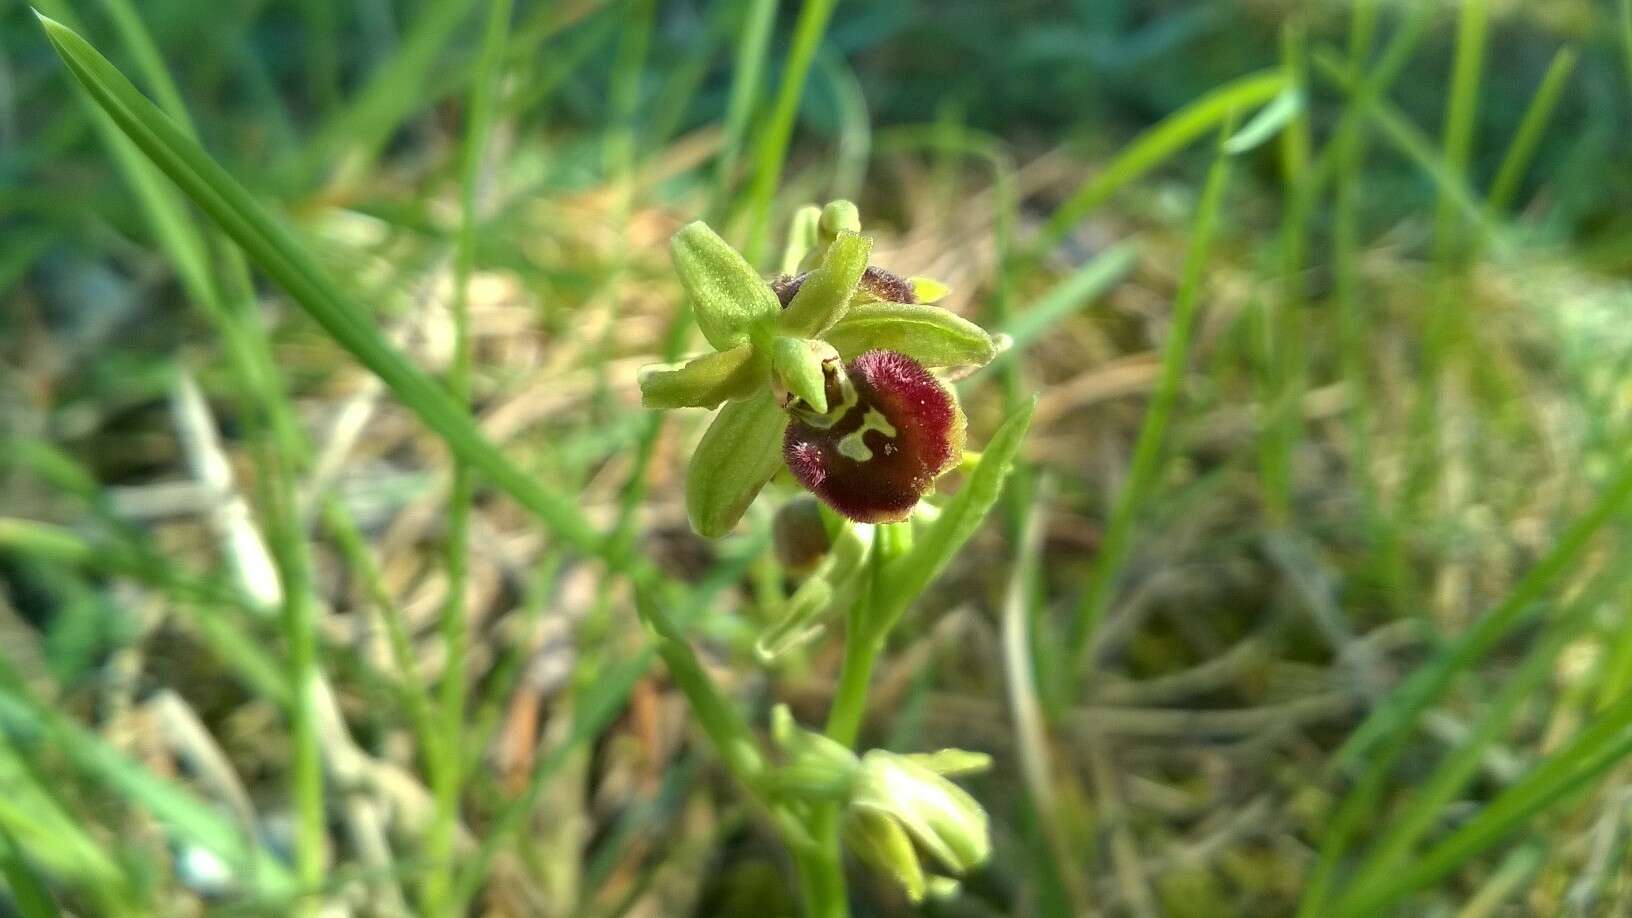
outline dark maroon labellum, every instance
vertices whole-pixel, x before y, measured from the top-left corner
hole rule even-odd
[[[830,412],[820,416],[795,408],[784,438],[784,457],[797,481],[842,514],[863,524],[905,520],[934,480],[960,459],[965,431],[964,416],[947,388],[917,362],[898,352],[876,349],[859,355],[843,369],[849,384],[829,379]]]

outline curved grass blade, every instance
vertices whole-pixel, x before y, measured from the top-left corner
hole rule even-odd
[[[918,534],[910,551],[887,566],[881,579],[877,607],[870,611],[869,616],[879,634],[887,634],[910,602],[920,594],[971,537],[1000,496],[1003,483],[1022,445],[1036,405],[1035,397],[1020,407],[1004,421],[983,450],[981,459],[962,486],[926,531]]]
[[[1277,69],[1246,76],[1213,90],[1140,135],[1111,162],[1058,208],[1033,241],[1032,252],[1046,251],[1066,235],[1074,225],[1118,190],[1142,176],[1201,137],[1216,130],[1220,125],[1278,97],[1290,84],[1285,70]]]
[[[548,489],[503,456],[479,431],[469,415],[448,392],[389,345],[361,308],[351,301],[298,241],[243,188],[148,101],[107,60],[73,31],[42,15],[41,22],[57,52],[77,80],[127,137],[196,203],[277,283],[345,349],[373,372],[461,458],[537,516],[553,533],[576,550],[599,556],[607,555],[599,534],[581,514],[574,500]],[[620,559],[633,578],[654,580],[658,573],[638,559]]]
[[[1387,914],[1388,907],[1412,892],[1438,880],[1518,830],[1555,803],[1587,785],[1632,754],[1632,695],[1625,696],[1598,717],[1582,732],[1496,798],[1469,822],[1402,868],[1384,876],[1340,904],[1334,914],[1349,916]]]

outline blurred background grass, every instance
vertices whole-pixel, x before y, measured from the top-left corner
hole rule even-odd
[[[1632,7],[1608,1],[839,3],[825,29],[806,32],[810,76],[777,109],[802,7],[762,1],[516,3],[500,56],[480,66],[487,6],[464,0],[51,1],[39,11],[75,25],[288,225],[421,368],[448,374],[469,331],[469,389],[482,431],[597,528],[638,547],[696,605],[695,639],[757,723],[776,700],[816,722],[832,693],[840,644],[832,635],[767,673],[748,651],[788,589],[766,546],[770,515],[792,490],[769,491],[737,537],[711,544],[689,534],[679,485],[701,416],[657,420],[639,408],[633,370],[685,345],[665,240],[680,224],[705,215],[769,269],[793,207],[844,195],[858,201],[881,265],[950,282],[949,307],[1017,338],[1012,357],[961,384],[977,447],[1018,398],[1042,394],[1025,457],[996,516],[909,617],[879,672],[864,744],[987,749],[999,764],[972,788],[994,816],[995,860],[935,915],[1632,914],[1627,504],[1632,292]],[[25,3],[0,10],[0,586],[0,914],[277,914],[318,903],[331,914],[420,914],[451,852],[483,914],[778,916],[795,912],[779,849],[692,736],[662,666],[649,667],[625,585],[476,476],[467,572],[448,565],[448,451],[278,289],[263,283],[154,176],[127,162],[75,90]],[[303,633],[279,624],[291,553],[308,556],[319,717],[304,728],[284,716]],[[1221,99],[1256,74],[1280,81],[1231,116],[1238,128],[1274,97],[1282,116],[1220,158]],[[850,870],[858,914],[916,914],[887,884]],[[301,832],[322,832],[321,888],[295,895]],[[302,819],[299,790],[318,758],[328,785],[319,822]],[[453,684],[470,689],[459,724],[437,723]]]

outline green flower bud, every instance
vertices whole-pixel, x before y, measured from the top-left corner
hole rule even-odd
[[[859,768],[859,761],[855,754],[844,745],[819,733],[799,727],[785,703],[773,707],[771,722],[771,739],[782,755],[784,764],[777,768],[772,780],[778,792],[784,797],[800,802],[843,800],[850,793]]]
[[[859,210],[853,202],[841,199],[830,202],[823,208],[819,223],[820,235],[823,243],[829,243],[843,232],[859,233],[861,229]]]
[[[797,497],[785,503],[777,512],[773,522],[772,535],[774,553],[783,570],[793,576],[802,577],[813,572],[828,554],[833,541],[818,502],[811,497]]]
[[[863,756],[848,806],[849,811],[867,811],[888,817],[901,825],[920,848],[953,873],[961,874],[983,863],[991,853],[987,814],[973,797],[920,760],[882,750],[873,750]]]
[[[718,350],[724,351],[748,342],[752,325],[777,315],[780,305],[774,292],[743,257],[703,222],[697,221],[682,228],[671,240],[671,255],[683,286],[694,305],[697,323],[707,340]]]
[[[818,636],[825,628],[825,621],[835,609],[850,603],[861,585],[873,543],[872,526],[847,522],[829,539],[819,510],[814,501],[804,500],[790,503],[789,507],[801,508],[796,514],[780,513],[773,531],[779,557],[783,557],[783,528],[798,525],[800,545],[813,544],[819,537],[822,554],[814,569],[786,604],[782,617],[764,631],[756,641],[754,652],[762,664],[769,665],[782,655]]]

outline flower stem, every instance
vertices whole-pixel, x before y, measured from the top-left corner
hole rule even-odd
[[[816,844],[814,847],[794,848],[801,898],[803,902],[805,918],[849,918],[849,906],[843,872],[837,820],[838,814],[835,806],[825,805],[814,814],[807,828]]]

